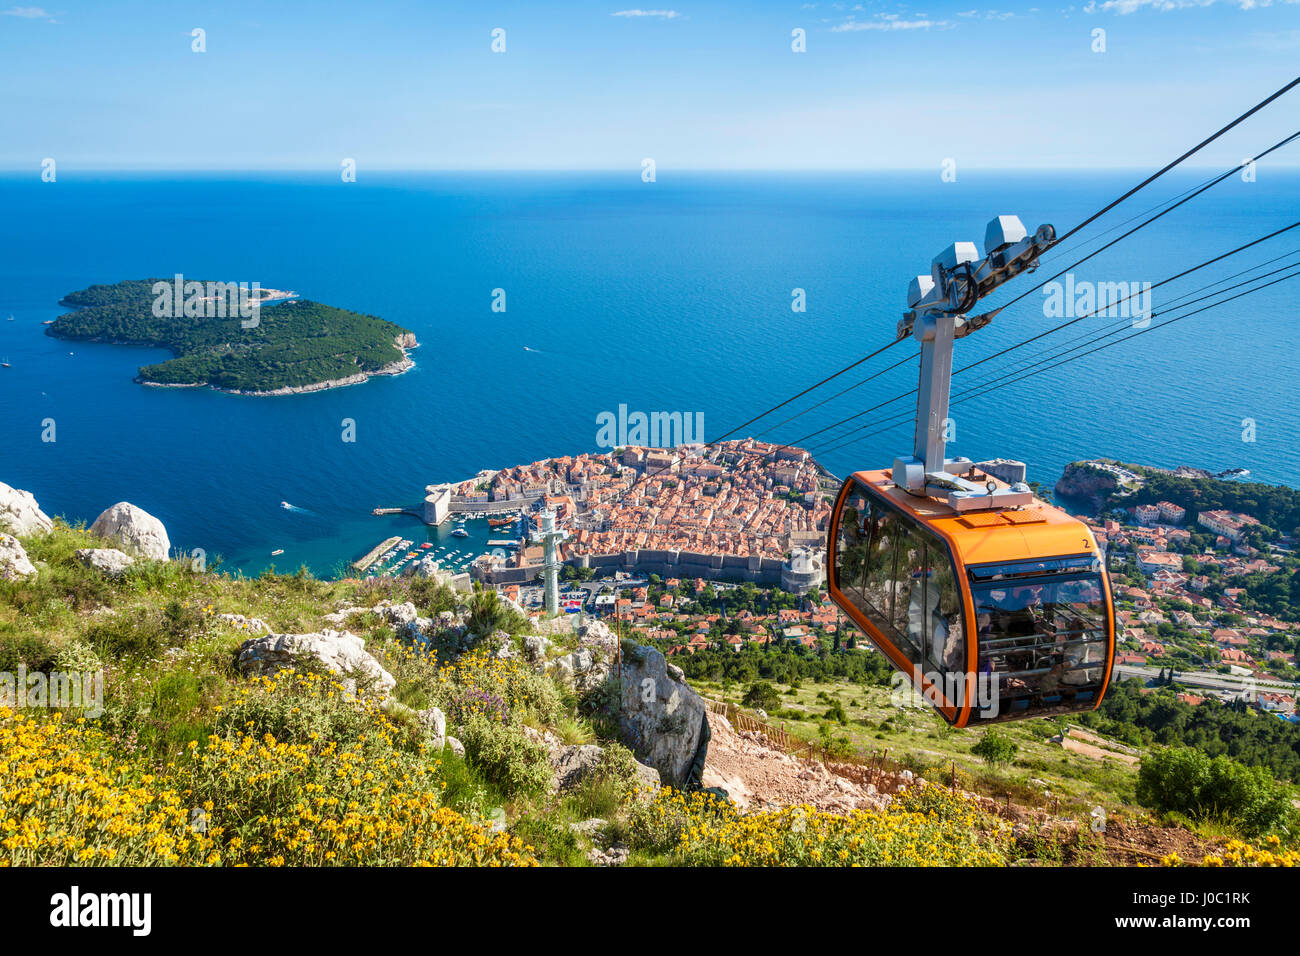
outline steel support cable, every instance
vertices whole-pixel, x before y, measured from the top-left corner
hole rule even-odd
[[[906,412],[875,421],[865,423],[855,428],[841,433],[814,447],[809,449],[810,452],[814,450],[825,451],[833,450],[853,441],[879,434],[879,430],[857,439],[851,439],[847,442],[842,441],[857,431],[888,423],[886,430],[893,427],[913,417],[912,412]],[[1153,318],[1158,315],[1162,316],[1174,311],[1191,306],[1215,297],[1233,289],[1258,281],[1263,278],[1300,265],[1300,261],[1297,261],[1263,275],[1255,277],[1233,286],[1204,295],[1197,299],[1175,306],[1168,307],[1157,313],[1153,313]],[[1068,354],[1093,343],[1114,336],[1125,329],[1122,327],[1113,331],[1095,337],[1089,342],[1066,351],[1058,353],[1050,358],[1035,364],[1038,365],[1045,365],[1051,360]],[[964,396],[987,390],[994,386],[990,383],[998,380],[994,379],[989,382],[977,384],[969,387],[960,392],[950,401],[950,405],[957,404],[961,401],[967,400]],[[1004,380],[1009,379],[1017,380],[1021,378],[1026,378],[1038,373],[1038,371],[1028,372],[1030,368],[1035,368],[1034,364],[1018,370],[1014,375],[1001,376]],[[1264,288],[1275,283],[1267,283],[1254,289],[1247,290],[1246,294]],[[1221,301],[1225,302],[1240,296],[1235,296]],[[1065,364],[1063,361],[1049,367],[1055,367],[1060,364]],[[1216,305],[1221,303],[1211,303]],[[1027,372],[1029,374],[1021,374]]]
[[[1048,283],[1064,275],[1188,202],[1207,191],[1228,177],[1244,168],[1247,164],[1255,162],[1300,137],[1300,131],[1297,131],[1250,159],[1225,172],[1181,198],[1176,202],[1116,238],[1078,259],[1070,265],[993,310],[990,315],[995,316],[1008,307],[1039,290]],[[1076,227],[1069,235],[1081,227]]]
[[[1153,284],[1152,289],[1163,286],[1292,230],[1300,227],[1300,220],[1211,258]],[[1103,308],[1110,308],[1132,297],[1131,295],[1058,325],[991,354],[954,372],[954,376],[962,374],[997,358],[1093,316]],[[911,389],[883,402],[803,436],[790,443],[800,447],[807,439],[849,422],[915,394],[916,389]]]
[[[1165,174],[1248,118],[1300,84],[1300,76],[1299,76],[1209,136],[1139,184],[1086,219],[1058,238],[1056,242],[1062,242],[1082,229]]]
[[[971,394],[954,400],[951,404],[960,404],[1041,373],[1079,360],[1097,352],[1131,340],[1139,336],[1217,307],[1285,281],[1300,277],[1300,271],[1296,271],[1246,291],[1173,318],[1154,326],[1150,326],[1122,339],[1110,342],[1070,358],[1037,369],[1025,375],[1009,378],[978,390],[977,394]],[[868,434],[851,438],[837,445],[824,449],[822,453],[828,453],[874,436],[897,426],[899,422]]]
[[[977,384],[995,380],[1005,374],[1013,374],[1017,371],[1032,367],[1040,362],[1046,356],[1062,347],[1089,337],[1102,329],[1131,324],[1131,315],[1120,319],[1118,323],[1107,323],[1071,338],[983,373]],[[1171,299],[1164,304],[1164,313],[1181,306],[1180,300],[1188,299],[1233,279],[1262,268],[1279,260],[1300,254],[1300,249],[1294,249],[1243,270],[1215,280]],[[1254,281],[1292,267],[1288,264],[1245,281]],[[1107,310],[1127,300],[1129,296],[1105,306]],[[1231,288],[1239,287],[1243,282],[1208,294],[1213,295]],[[970,365],[958,371],[965,371],[976,366]],[[1094,310],[1093,316],[1103,310]],[[1017,369],[1011,367],[1023,362]]]

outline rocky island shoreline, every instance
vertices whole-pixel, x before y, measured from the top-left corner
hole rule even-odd
[[[178,275],[175,282],[146,279],[92,286],[66,295],[60,303],[75,309],[47,326],[46,335],[65,340],[169,349],[172,359],[138,368],[135,383],[154,387],[200,388],[253,397],[296,395],[359,384],[376,375],[399,375],[415,367],[408,351],[419,346],[413,332],[381,318],[319,303],[277,290],[254,290],[259,296],[255,308],[242,303],[243,291],[229,283],[185,281]]]
[[[286,386],[271,390],[246,390],[226,388],[206,382],[178,384],[151,381],[141,377],[134,379],[138,384],[159,388],[207,388],[228,394],[250,397],[276,397],[306,394],[366,383],[371,377],[400,375],[415,367],[416,362],[406,353],[419,345],[412,332],[398,337],[397,343],[402,352],[402,358],[373,371],[359,372],[350,376],[318,382],[303,386]],[[403,344],[403,340],[409,340],[409,344]]]

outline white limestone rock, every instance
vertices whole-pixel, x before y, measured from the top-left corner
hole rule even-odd
[[[129,567],[134,564],[134,559],[120,550],[119,549],[78,549],[74,554],[75,558],[85,566],[112,578],[118,578],[124,575]]]
[[[254,634],[263,634],[270,633],[271,629],[265,622],[258,618],[248,618],[241,614],[229,613],[216,614],[216,620],[228,623],[237,628],[248,631]]]
[[[420,724],[425,730],[431,749],[440,750],[447,741],[446,728],[446,717],[440,709],[435,707],[417,712],[417,718]]]
[[[671,674],[663,654],[656,649],[625,639],[622,643],[622,704],[618,722],[623,741],[631,748],[637,760],[655,768],[665,784],[680,788],[687,784],[707,753],[707,710],[703,701],[688,685]]]
[[[369,680],[376,696],[386,697],[396,685],[396,680],[365,648],[365,640],[348,632],[339,632],[328,629],[318,633],[296,634],[272,634],[247,641],[240,647],[237,663],[242,673],[265,674],[296,666],[305,658],[317,660],[331,672],[344,678],[345,686],[355,689],[357,680]]]
[[[41,511],[33,495],[29,492],[13,488],[0,481],[0,530],[4,530],[14,535],[25,535],[47,532],[53,529],[53,521]]]
[[[539,663],[545,661],[547,653],[552,645],[549,639],[540,635],[532,635],[524,637],[524,645],[525,655],[531,663]]]
[[[161,521],[142,509],[127,502],[119,502],[100,514],[91,527],[91,532],[115,541],[122,546],[136,551],[146,558],[162,561],[169,560],[171,547],[167,532]]]
[[[5,533],[0,533],[0,580],[12,581],[32,576],[37,573],[35,568],[30,561],[24,548],[17,538]]]

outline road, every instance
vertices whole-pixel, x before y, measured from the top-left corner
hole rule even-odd
[[[1180,684],[1217,690],[1240,692],[1247,688],[1285,690],[1293,693],[1300,690],[1300,684],[1292,683],[1273,678],[1265,680],[1255,678],[1206,672],[1188,671],[1176,671],[1175,680]],[[1159,677],[1160,668],[1117,664],[1114,669],[1119,677],[1138,677],[1148,681]]]

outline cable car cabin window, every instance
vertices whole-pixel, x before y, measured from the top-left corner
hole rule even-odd
[[[977,629],[979,670],[996,684],[997,705],[980,714],[983,720],[1023,716],[1027,710],[1045,712],[1076,710],[1095,702],[1105,678],[1108,624],[1101,567],[1093,556],[1080,557],[969,568]]]
[[[928,612],[927,617],[927,648],[931,661],[944,672],[963,672],[966,666],[966,649],[960,588],[946,550],[942,544],[932,541],[927,546],[929,574],[926,590]]]
[[[837,587],[909,660],[929,671],[964,673],[965,649],[959,586],[946,546],[938,537],[872,498],[854,495],[847,500],[842,513],[836,564]]]

